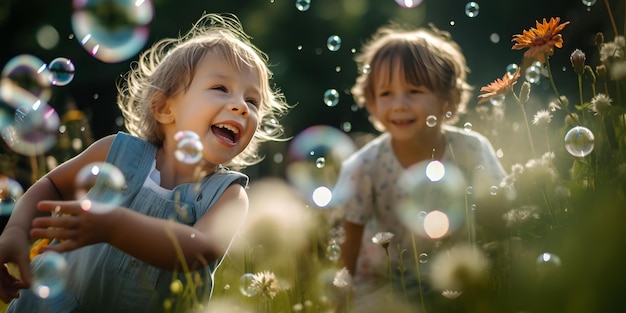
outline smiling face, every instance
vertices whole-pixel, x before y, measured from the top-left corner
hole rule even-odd
[[[447,102],[443,100],[424,85],[416,85],[407,79],[399,61],[379,68],[378,75],[372,85],[372,91],[373,99],[366,104],[369,112],[391,135],[395,141],[418,141],[440,130],[440,126],[445,117],[445,113],[448,108]],[[437,118],[437,123],[432,127],[427,124],[427,118],[432,115]]]
[[[194,75],[188,89],[168,99],[163,108],[158,111],[167,113],[160,115],[160,121],[164,129],[166,140],[172,139],[175,133],[179,131],[192,131],[198,134],[204,147],[203,156],[204,160],[211,165],[215,165],[227,163],[244,150],[250,142],[254,135],[258,125],[258,113],[261,102],[261,92],[260,79],[257,72],[244,64],[236,65],[229,61],[219,53],[210,50],[197,64]]]

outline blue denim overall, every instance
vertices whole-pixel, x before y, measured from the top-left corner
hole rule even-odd
[[[104,312],[108,313],[135,312],[159,312],[163,310],[163,300],[170,294],[169,287],[175,273],[154,267],[135,258],[110,245],[102,243],[84,247],[77,250],[61,254],[67,259],[69,273],[64,292],[53,298],[41,299],[30,290],[22,290],[19,297],[10,304],[7,312],[27,313],[36,312]],[[235,183],[247,186],[248,177],[241,173],[222,169],[202,179],[199,183],[179,185],[173,189],[174,200],[165,198],[149,188],[143,186],[155,159],[157,147],[141,139],[119,131],[110,149],[105,161],[118,167],[124,174],[127,185],[123,192],[120,206],[129,208],[142,214],[163,219],[172,219],[180,223],[192,225],[215,203],[228,186]],[[212,290],[212,274],[222,260],[218,260],[204,269],[191,273],[192,277],[200,275],[201,283],[196,292],[199,299],[208,299]],[[184,275],[179,273],[178,278],[184,284],[188,283]],[[32,266],[37,266],[37,257],[32,261]]]

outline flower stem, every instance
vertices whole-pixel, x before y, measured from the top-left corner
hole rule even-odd
[[[516,101],[520,107],[521,108],[527,132],[527,136],[528,138],[529,144],[533,157],[537,157],[533,142],[530,128],[529,123],[525,109],[524,105],[521,101],[518,96],[513,93],[513,95]]]
[[[551,84],[551,86],[555,94],[560,105],[572,119],[573,121],[577,121],[577,120],[573,114],[566,105],[562,102],[561,97],[561,95],[558,90],[555,83],[548,56],[546,55],[545,54],[546,66],[548,73],[548,77]]]
[[[419,293],[420,297],[420,301],[423,313],[426,313],[426,310],[424,300],[422,285],[421,276],[420,271],[419,260],[416,247],[415,239],[415,235],[411,234],[412,245],[414,257],[414,259],[416,263],[416,267],[418,283]]]
[[[389,254],[388,249],[389,248],[385,247],[385,251],[387,260],[388,273],[390,286],[390,293],[393,299],[393,288],[392,273],[391,262]]]
[[[610,5],[608,0],[604,0],[604,3],[608,13],[614,33],[614,36],[618,36],[619,35],[615,21],[613,15]]]

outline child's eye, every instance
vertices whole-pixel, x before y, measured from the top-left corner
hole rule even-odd
[[[255,99],[248,99],[245,101],[253,106],[258,108],[259,106],[259,101],[258,101]]]
[[[226,87],[221,85],[216,85],[218,86],[214,86],[210,88],[214,90],[219,90],[225,92],[227,92],[228,91]]]
[[[388,91],[380,91],[378,94],[379,97],[382,97],[390,95],[390,92]]]

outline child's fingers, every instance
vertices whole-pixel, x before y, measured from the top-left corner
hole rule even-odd
[[[49,212],[59,214],[77,214],[81,210],[78,203],[74,201],[42,201],[37,204],[37,209],[40,211]]]

